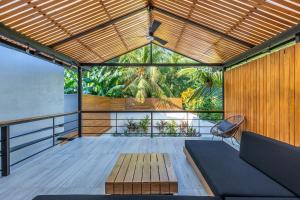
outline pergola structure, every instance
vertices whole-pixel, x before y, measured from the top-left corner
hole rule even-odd
[[[183,64],[166,63],[152,63],[152,58],[150,63],[106,63],[110,60],[133,50],[153,43],[198,61],[199,63],[184,64],[186,66],[206,66],[228,68],[286,43],[294,41],[299,42],[300,34],[300,0],[294,0],[74,0],[1,0],[0,5],[0,42],[33,55],[64,66],[75,66],[78,70],[78,85],[81,86],[81,69],[85,66],[183,66]],[[78,109],[80,113],[82,88],[78,87]],[[150,28],[155,20],[159,25],[155,32],[150,33]],[[157,37],[166,42],[164,43],[158,42],[152,38]],[[81,127],[81,113],[79,115],[79,127]]]
[[[207,66],[224,66],[228,67],[283,42],[293,40],[300,31],[299,21],[300,17],[299,0],[219,0],[215,1],[209,0],[104,0],[65,0],[56,0],[52,1],[44,0],[2,0],[0,7],[0,30],[1,42],[16,46],[30,53],[47,58],[61,64],[78,66],[87,65],[103,65],[106,61],[152,42],[147,38],[149,25],[154,21],[159,21],[161,25],[154,35],[168,42],[164,47],[194,59]]]
[[[141,67],[157,66],[161,67],[170,66],[190,66],[194,67],[209,66],[223,71],[223,77],[225,70],[264,53],[287,44],[300,42],[300,0],[0,0],[0,44],[22,51],[65,67],[76,67],[78,71],[78,109],[75,113],[78,117],[78,134],[81,138],[82,104],[82,68],[96,66],[129,66]],[[291,135],[294,144],[300,143],[300,136],[295,133],[299,124],[300,92],[295,90],[300,87],[300,81],[296,80],[300,74],[300,69],[294,66],[300,66],[300,60],[295,58],[300,51],[299,45],[287,53],[283,52],[265,60],[261,60],[258,65],[254,64],[255,70],[245,70],[230,74],[232,86],[230,97],[235,110],[250,114],[248,124],[256,124],[260,112],[264,111],[260,121],[267,125],[261,126],[270,132],[277,129],[274,124],[281,128],[286,136]],[[198,63],[152,63],[152,43],[195,60]],[[151,58],[149,63],[121,63],[107,62],[131,51],[140,48],[146,45],[150,45]],[[1,141],[6,145],[1,145],[2,167],[2,175],[7,176],[10,172],[10,164],[9,129],[7,124],[3,122],[1,129]],[[60,117],[65,115],[57,115],[25,120],[25,123],[43,119],[53,118],[53,141],[55,141],[55,117]],[[15,120],[8,125],[16,124],[21,121]],[[266,115],[272,111],[273,118]],[[258,132],[265,129],[252,129]],[[224,97],[224,81],[223,83],[223,99]],[[272,129],[266,128],[268,124]],[[157,28],[152,28],[155,23]],[[274,99],[277,101],[268,103]],[[233,79],[238,76],[238,80]]]

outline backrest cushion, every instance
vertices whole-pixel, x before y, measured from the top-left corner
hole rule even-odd
[[[272,139],[254,133],[248,132],[243,132],[242,135],[240,149],[240,158],[244,160],[280,184],[285,187],[298,196],[300,196],[300,149],[291,145]]]
[[[229,130],[234,127],[234,123],[233,125],[231,122],[224,120],[221,122],[220,123],[218,126],[218,129],[222,131],[223,132],[225,132]]]

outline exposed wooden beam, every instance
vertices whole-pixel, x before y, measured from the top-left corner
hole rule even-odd
[[[7,27],[2,23],[0,21],[0,35],[1,35],[12,40],[16,42],[24,45],[30,48],[34,49],[38,52],[40,52],[48,55],[52,57],[63,61],[72,65],[77,65],[78,63],[76,60],[59,52],[44,45],[30,38]]]
[[[35,5],[34,3],[29,0],[20,0],[25,3],[26,3],[34,10],[38,13],[40,13],[43,17],[44,18],[48,21],[49,21],[55,25],[55,26],[61,30],[66,34],[70,36],[72,35],[70,31],[69,31],[65,28],[59,23],[56,20],[51,17],[47,15],[47,13],[42,10]],[[88,46],[78,39],[77,38],[77,42],[83,47],[87,50],[89,51],[102,60],[104,60],[101,55],[96,52]]]
[[[275,46],[277,46],[287,41],[289,41],[292,39],[297,40],[297,34],[299,34],[300,32],[300,23],[295,26],[287,30],[268,40],[259,45],[258,45],[251,49],[245,52],[240,54],[226,62],[224,65],[225,68],[228,68],[235,65],[240,63],[254,56],[258,55],[263,52]]]
[[[149,67],[153,66],[158,67],[222,67],[223,64],[221,63],[82,63],[79,65],[83,66],[98,67],[104,66],[117,67],[119,66],[122,67]]]
[[[126,50],[130,50],[129,49],[128,45],[127,45],[119,31],[117,26],[113,23],[112,25],[115,31],[120,39],[122,43],[126,49]],[[107,9],[102,0],[99,0],[100,5],[103,7],[105,13],[110,21],[112,20],[112,18],[110,14]]]
[[[75,34],[67,38],[53,44],[52,44],[48,46],[52,48],[55,47],[70,41],[79,38],[88,34],[104,28],[108,26],[112,25],[129,17],[133,16],[146,10],[147,8],[148,7],[143,7],[127,14],[121,16],[111,20],[98,25],[90,29],[84,31],[77,34]]]
[[[196,27],[207,31],[214,34],[218,35],[234,42],[248,47],[251,48],[252,48],[256,45],[251,44],[247,42],[236,38],[219,31],[216,30],[204,25],[200,24],[188,19],[177,15],[165,10],[154,6],[153,9],[154,10],[161,13],[166,15],[170,17],[178,20]]]

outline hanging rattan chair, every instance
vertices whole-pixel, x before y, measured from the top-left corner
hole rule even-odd
[[[234,144],[232,140],[232,138],[236,139],[235,136],[239,129],[241,125],[244,121],[244,116],[242,115],[234,115],[236,116],[231,116],[219,122],[212,127],[210,133],[213,135],[212,140],[214,139],[214,136],[223,138],[222,139],[222,140],[225,138],[231,138],[232,143]]]

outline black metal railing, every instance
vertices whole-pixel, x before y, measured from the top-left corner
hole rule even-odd
[[[105,111],[82,111],[83,118],[82,119],[82,127],[85,134],[112,134],[116,136],[149,136],[153,137],[156,136],[181,136],[185,137],[190,136],[200,136],[203,134],[210,134],[210,128],[217,122],[224,118],[224,111],[197,111],[175,110],[151,110],[115,111],[103,110]],[[96,115],[99,114],[106,114],[111,114],[109,115]],[[92,117],[88,117],[92,114],[96,114]],[[93,132],[94,128],[97,130]]]
[[[2,122],[0,122],[1,132],[1,168],[2,176],[8,176],[10,173],[10,168],[15,165],[36,155],[62,142],[59,138],[73,131],[78,130],[78,112],[69,112],[71,113],[66,113],[28,118]],[[25,132],[17,133],[12,133],[12,129],[16,129],[17,125],[19,129],[23,130],[25,125],[25,128],[28,123],[36,123],[36,122],[40,123],[41,128]],[[25,155],[20,158],[14,159],[14,162],[10,162],[12,161],[11,154],[17,154],[18,152],[22,155],[22,153]],[[26,149],[35,145],[43,143],[43,142],[47,142],[47,144],[42,144],[40,148],[33,148],[38,151],[31,150]],[[76,115],[75,119],[69,120],[65,122],[65,119],[62,118],[75,116]],[[70,126],[73,122],[74,123],[69,129],[65,129],[66,125]],[[43,133],[47,133],[43,137]],[[29,127],[33,127],[32,125]],[[21,152],[22,150],[25,152]]]

